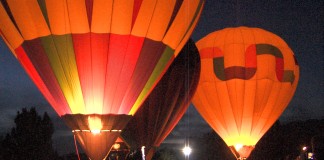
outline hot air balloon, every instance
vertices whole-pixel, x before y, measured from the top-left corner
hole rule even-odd
[[[284,110],[292,98],[296,89],[299,77],[299,66],[292,51],[286,43],[281,38],[274,34],[259,28],[238,27],[236,28],[228,28],[211,33],[196,43],[201,59],[201,75],[198,86],[192,102],[198,111],[206,121],[220,136],[230,148],[234,155],[239,159],[243,159],[247,158],[259,140],[275,122]]]
[[[189,40],[173,63],[171,65],[166,73],[159,82],[142,105],[141,106],[127,125],[121,134],[122,138],[131,146],[131,148],[140,150],[144,145],[146,152],[146,159],[149,160],[151,159],[156,149],[173,129],[181,118],[187,109],[198,84],[200,69],[200,59],[198,51],[193,40]]]
[[[44,96],[54,109],[66,122],[89,157],[93,160],[104,159],[109,151],[112,145],[128,121],[148,95],[177,55],[190,36],[198,20],[204,4],[204,0],[171,0],[167,1],[145,0],[53,0],[23,0],[19,1],[9,0],[2,0],[0,7],[0,32],[3,39]]]

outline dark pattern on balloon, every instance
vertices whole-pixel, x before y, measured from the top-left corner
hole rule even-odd
[[[237,66],[233,66],[225,68],[224,63],[224,56],[223,52],[219,49],[214,47],[214,51],[218,51],[220,53],[221,57],[217,57],[213,58],[214,73],[219,79],[224,81],[232,79],[242,79],[247,80],[251,78],[255,75],[257,68],[257,60],[256,56],[259,55],[265,54],[269,54],[274,56],[276,60],[276,73],[277,79],[281,82],[288,82],[293,83],[295,79],[295,75],[293,71],[294,70],[284,70],[284,61],[283,56],[280,50],[276,47],[272,45],[268,44],[253,44],[248,47],[245,52],[245,67]],[[294,58],[295,60],[295,64],[298,65],[298,64],[295,57]]]

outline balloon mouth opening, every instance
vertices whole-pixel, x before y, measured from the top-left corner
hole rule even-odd
[[[238,160],[243,160],[247,159],[255,147],[254,145],[246,145],[240,144],[236,144],[228,147],[230,148],[230,149],[234,155]]]

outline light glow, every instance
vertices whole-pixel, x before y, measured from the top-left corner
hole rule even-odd
[[[88,122],[91,133],[95,134],[99,134],[101,129],[102,129],[102,125],[101,120],[99,117],[93,117],[89,116],[88,118]]]
[[[239,151],[241,148],[242,150],[243,144],[237,144],[233,147],[235,147],[236,151]]]
[[[189,146],[185,146],[182,150],[185,156],[189,156],[191,154],[192,150]]]
[[[305,146],[301,149],[304,151],[308,150],[307,149],[307,147]]]
[[[115,143],[113,146],[114,149],[116,150],[120,149],[120,144],[119,143]]]
[[[141,148],[142,156],[142,160],[145,160],[145,146],[142,146]]]

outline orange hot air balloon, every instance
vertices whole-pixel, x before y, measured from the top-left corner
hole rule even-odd
[[[239,159],[247,158],[259,140],[275,122],[284,110],[293,96],[296,89],[299,77],[299,67],[292,51],[284,41],[276,35],[267,31],[257,28],[238,27],[236,28],[228,28],[211,33],[196,43],[201,59],[201,75],[198,86],[192,102],[198,111],[207,122],[222,138],[232,151],[235,156]]]
[[[3,39],[47,100],[55,110],[67,123],[91,160],[104,159],[123,128],[162,76],[189,38],[199,18],[204,4],[204,0],[170,0],[166,1],[146,0],[25,0],[18,1],[9,0],[2,0],[0,4],[0,34]]]

